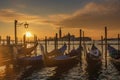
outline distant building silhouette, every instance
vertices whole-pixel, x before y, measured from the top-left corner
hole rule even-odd
[[[62,31],[60,26],[59,31],[59,38],[62,38]]]

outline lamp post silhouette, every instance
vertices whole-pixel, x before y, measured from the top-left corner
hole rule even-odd
[[[14,22],[14,32],[15,40],[15,44],[19,43],[18,42],[17,33],[17,29],[18,25],[22,25],[23,23],[18,24],[18,21],[16,19]],[[29,24],[28,25],[26,21],[24,25],[25,29],[27,29]]]

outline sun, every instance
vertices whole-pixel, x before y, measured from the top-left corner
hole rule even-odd
[[[31,32],[26,32],[26,37],[31,37],[32,36]]]

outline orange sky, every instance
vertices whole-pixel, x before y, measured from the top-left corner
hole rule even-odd
[[[117,37],[118,32],[119,34],[120,26],[119,22],[120,20],[120,10],[119,5],[120,7],[120,1],[118,0],[84,0],[64,1],[65,0],[57,1],[56,0],[50,1],[49,0],[43,1],[38,1],[34,2],[33,0],[26,1],[22,0],[1,0],[0,5],[0,35],[4,38],[8,35],[12,37],[13,40],[14,38],[14,20],[17,19],[18,21],[18,23],[23,23],[27,22],[29,24],[29,28],[26,30],[29,31],[34,35],[35,34],[36,35],[41,39],[45,37],[45,36],[52,37],[58,32],[58,28],[62,26],[62,30],[63,34],[67,34],[69,32],[74,35],[79,36],[79,29],[81,29],[85,31],[85,35],[94,39],[100,39],[101,35],[104,35],[104,27],[107,26],[108,28],[108,37]],[[23,24],[19,27],[17,27],[17,32],[20,40],[26,31]]]

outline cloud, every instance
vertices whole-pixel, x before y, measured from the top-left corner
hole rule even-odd
[[[49,15],[48,18],[43,20],[42,23],[46,24],[46,23],[51,25],[55,27],[58,26],[59,26],[58,23],[63,20],[66,19],[68,19],[70,15],[66,14],[68,15],[64,14],[59,14],[57,15]]]
[[[26,5],[22,4],[17,4],[16,6],[19,8],[25,9],[26,7]]]
[[[13,9],[1,9],[0,12],[0,21],[3,22],[12,22],[16,19],[20,21],[27,21],[28,22],[42,24],[40,23],[46,19],[40,16],[33,15],[22,13],[19,12]]]
[[[74,12],[70,14],[59,14],[49,15],[45,17],[44,17],[37,15],[32,15],[24,13],[18,12],[17,10],[11,9],[1,9],[0,12],[0,21],[5,22],[14,22],[12,21],[16,19],[20,21],[25,21],[37,24],[49,25],[56,26],[60,26],[68,28],[76,28],[93,29],[99,29],[97,28],[101,29],[105,26],[108,26],[112,28],[112,29],[116,29],[120,28],[119,26],[120,26],[119,22],[120,20],[120,7],[119,9],[120,5],[120,1],[118,0],[103,0],[103,2],[91,2],[87,3],[82,7],[78,10],[77,10]],[[24,6],[21,5],[19,6],[24,8]]]
[[[90,28],[95,29],[99,29],[97,28],[101,29],[105,26],[109,26],[115,28],[113,29],[117,29],[120,28],[119,26],[120,26],[119,22],[120,20],[120,1],[118,0],[106,0],[100,3],[92,2],[88,3],[82,8],[78,10],[71,14],[61,14],[52,16],[53,20],[52,18],[50,22],[48,19],[49,24],[50,23],[58,26],[61,25],[65,27],[69,27],[67,28],[72,27],[72,28],[74,27],[79,28],[92,29]]]

